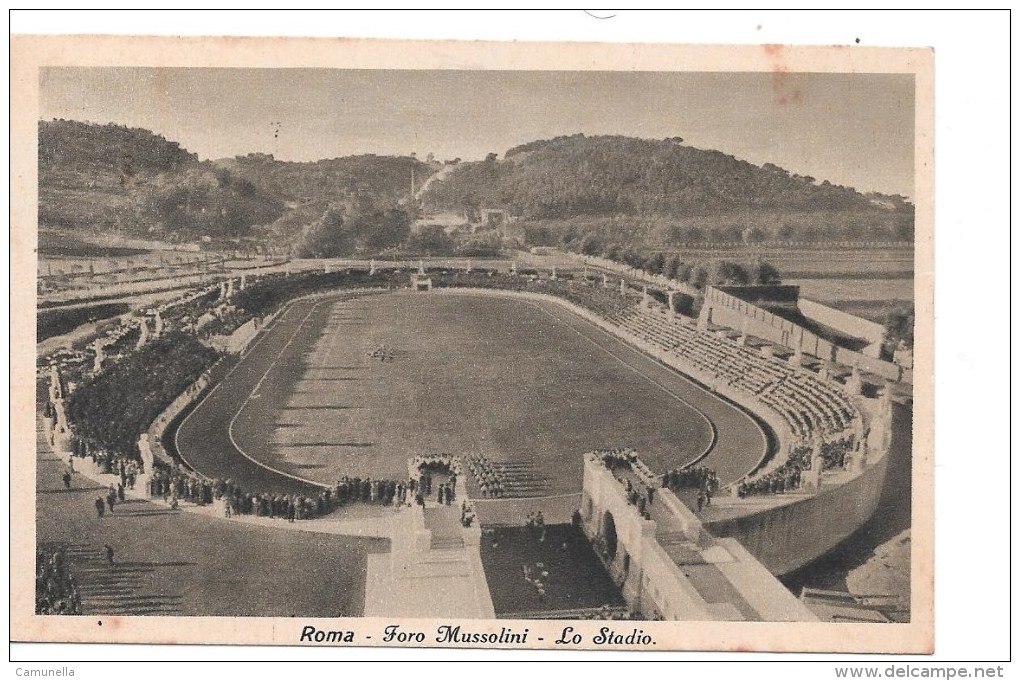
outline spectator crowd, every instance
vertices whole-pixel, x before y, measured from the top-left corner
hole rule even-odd
[[[35,613],[39,615],[81,615],[81,597],[75,579],[69,569],[65,549],[39,550],[36,555]]]

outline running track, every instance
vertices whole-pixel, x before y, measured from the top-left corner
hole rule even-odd
[[[275,381],[263,385],[263,378],[279,364],[298,362],[323,331],[331,304],[346,297],[342,294],[331,298],[296,301],[285,309],[230,372],[179,425],[175,440],[178,452],[191,467],[209,477],[233,480],[245,489],[290,494],[317,494],[322,486],[268,468],[247,457],[232,437],[230,425],[248,402],[248,410],[256,407],[262,389],[287,390],[287,386]],[[767,450],[768,442],[763,430],[749,414],[585,320],[552,303],[532,303],[545,312],[648,380],[650,389],[662,389],[687,403],[709,420],[715,430],[716,440],[700,463],[716,471],[723,485],[736,481],[757,466]]]

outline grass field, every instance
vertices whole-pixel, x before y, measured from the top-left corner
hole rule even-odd
[[[764,435],[751,417],[555,305],[541,306],[518,300],[460,295],[395,293],[341,301],[301,302],[289,311],[181,427],[178,437],[181,454],[201,472],[245,481],[252,490],[289,483],[228,452],[239,448],[247,457],[286,474],[329,485],[342,475],[405,478],[407,459],[417,453],[480,451],[496,462],[533,462],[539,489],[550,494],[580,491],[583,453],[592,449],[632,445],[656,471],[681,466],[712,448],[706,460],[728,482],[751,470],[764,453]],[[383,363],[366,355],[381,344],[393,349],[394,361]]]
[[[626,605],[618,589],[580,529],[567,525],[551,525],[546,527],[542,542],[526,528],[496,528],[482,539],[480,551],[495,612],[499,616],[540,611],[594,608]],[[541,581],[543,595],[534,584],[525,579],[524,566],[529,568],[531,578]]]

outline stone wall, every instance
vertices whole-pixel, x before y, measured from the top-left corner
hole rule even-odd
[[[667,553],[657,538],[658,523],[642,517],[634,506],[627,502],[622,485],[595,455],[585,460],[582,520],[584,531],[597,547],[602,548],[602,557],[612,578],[620,586],[628,606],[647,617],[660,616],[668,620],[703,621],[746,618],[729,602],[708,602],[684,571]],[[674,518],[668,522],[682,528],[682,534],[694,545],[723,551],[728,557],[716,563],[719,574],[760,619],[767,621],[811,621],[816,618],[802,603],[781,585],[755,557],[732,539],[719,541],[705,534],[699,518],[666,489],[658,489],[656,493]],[[610,522],[615,532],[616,551],[609,556],[604,549]]]
[[[847,335],[868,341],[869,345],[861,352],[870,357],[879,358],[879,352],[886,331],[882,325],[809,299],[800,298],[797,303],[797,307],[804,316]]]
[[[709,523],[707,528],[713,535],[735,539],[775,575],[783,575],[799,568],[822,556],[848,537],[870,519],[878,504],[886,478],[889,456],[884,456],[866,468],[863,473],[836,486],[824,487],[819,494],[801,499],[792,503],[731,519]]]
[[[705,300],[701,309],[701,320],[733,328],[795,350],[799,349],[804,353],[826,361],[835,361],[848,366],[855,366],[888,380],[897,381],[912,381],[912,374],[895,363],[843,348],[790,321],[714,287],[706,289]],[[817,312],[821,304],[808,302],[810,310]],[[874,335],[874,330],[869,327],[868,333]],[[834,313],[838,311],[826,307]],[[839,323],[848,324],[845,320]],[[836,318],[830,314],[829,318]]]

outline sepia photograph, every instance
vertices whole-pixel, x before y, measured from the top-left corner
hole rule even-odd
[[[766,47],[599,46],[354,42],[25,37],[14,42],[11,80],[25,107],[15,128],[29,138],[13,149],[24,199],[12,208],[11,237],[35,251],[20,267],[35,338],[17,348],[34,383],[12,387],[12,408],[25,418],[11,478],[29,502],[12,538],[12,640],[452,647],[889,652],[932,651],[932,448],[931,52],[923,50]]]

